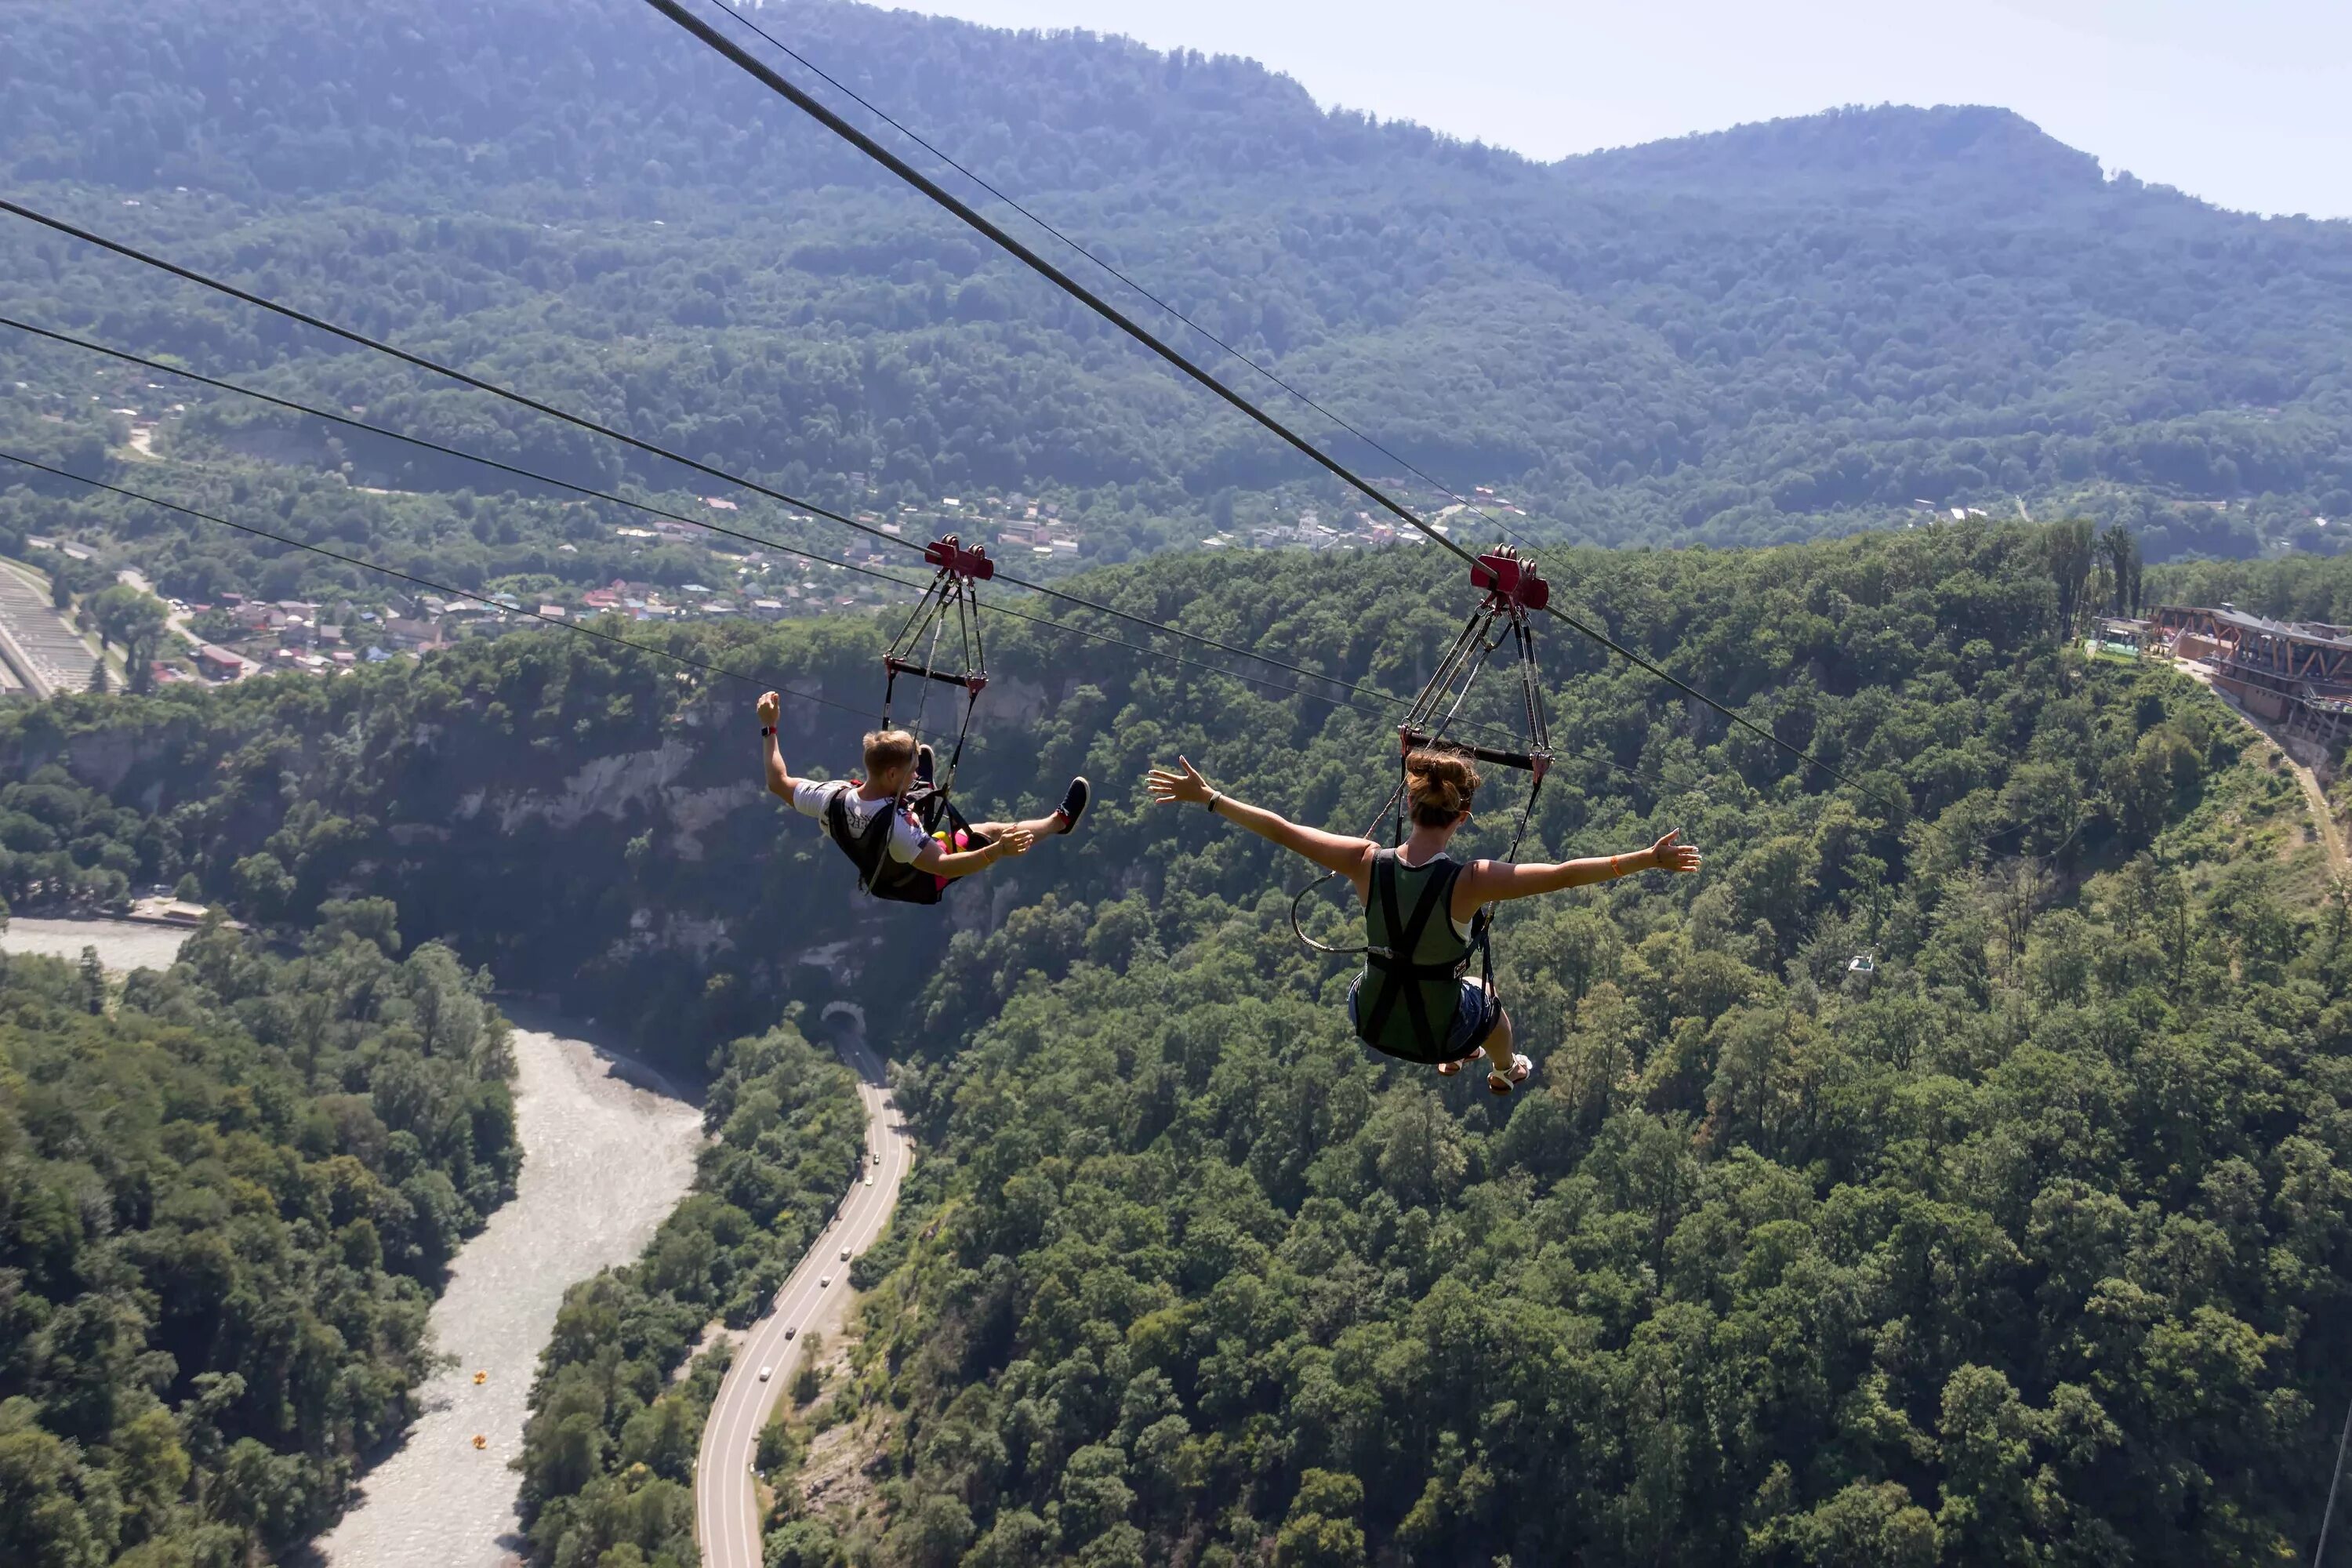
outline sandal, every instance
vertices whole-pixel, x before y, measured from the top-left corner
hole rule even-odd
[[[1499,1069],[1490,1071],[1487,1081],[1488,1091],[1498,1097],[1507,1096],[1520,1084],[1524,1083],[1531,1073],[1532,1064],[1528,1058],[1522,1054],[1515,1054],[1511,1068],[1508,1075]]]
[[[1485,1052],[1477,1051],[1456,1060],[1435,1064],[1435,1069],[1439,1076],[1448,1079],[1456,1076],[1472,1061],[1483,1059]]]

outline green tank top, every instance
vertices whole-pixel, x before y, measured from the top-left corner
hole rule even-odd
[[[1414,1061],[1439,1061],[1460,1000],[1460,983],[1474,946],[1454,931],[1450,912],[1451,895],[1465,866],[1444,853],[1417,868],[1404,864],[1395,849],[1384,849],[1374,857],[1366,907],[1368,963],[1358,992],[1357,1027],[1360,1037],[1382,1053]]]

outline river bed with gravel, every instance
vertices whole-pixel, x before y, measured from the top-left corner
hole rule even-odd
[[[402,1443],[364,1474],[351,1510],[317,1545],[318,1557],[331,1568],[488,1568],[518,1561],[517,1475],[508,1464],[520,1451],[529,1386],[566,1286],[604,1268],[633,1259],[688,1189],[701,1136],[699,1112],[685,1100],[639,1085],[656,1080],[584,1040],[519,1024],[514,1035],[518,1131],[526,1155],[517,1194],[457,1256],[449,1283],[429,1318],[436,1347],[457,1361],[419,1390],[419,1415]],[[94,945],[109,971],[168,965],[186,931],[127,921],[16,920],[0,935],[0,950],[74,957]],[[524,1011],[532,1024],[554,1023]]]

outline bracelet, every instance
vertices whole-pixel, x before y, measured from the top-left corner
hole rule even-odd
[[[1215,815],[1215,807],[1220,801],[1224,798],[1221,792],[1213,791],[1210,796],[1204,804],[1204,808],[1212,815]]]
[[[1622,857],[1617,855],[1613,855],[1609,858],[1609,876],[1613,879],[1621,875],[1619,862]]]
[[[761,732],[763,738],[771,738],[775,736],[778,732],[775,726],[762,726]]]

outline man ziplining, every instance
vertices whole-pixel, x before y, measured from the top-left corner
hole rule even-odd
[[[1004,857],[1026,854],[1038,837],[1072,833],[1087,807],[1090,788],[1083,775],[1072,779],[1060,806],[1048,816],[1022,822],[969,824],[932,785],[930,748],[907,731],[888,729],[869,732],[863,739],[864,779],[820,782],[792,777],[782,754],[777,725],[781,695],[771,690],[758,700],[766,787],[803,815],[821,821],[824,832],[857,867],[863,890],[890,901],[937,903],[949,882],[983,869]]]
[[[1403,1060],[1430,1064],[1449,1077],[1483,1053],[1491,1066],[1486,1087],[1496,1096],[1509,1095],[1532,1071],[1528,1057],[1514,1052],[1512,1026],[1489,982],[1468,975],[1468,964],[1481,940],[1482,910],[1490,904],[1557,891],[1650,869],[1692,874],[1700,867],[1700,853],[1670,832],[1643,852],[1549,864],[1456,860],[1449,852],[1454,837],[1468,820],[1479,777],[1466,755],[1429,747],[1405,756],[1403,789],[1413,827],[1402,846],[1384,849],[1372,840],[1307,827],[1217,791],[1181,755],[1178,770],[1152,767],[1146,782],[1154,801],[1196,804],[1349,879],[1366,907],[1366,967],[1350,987],[1347,1008],[1358,1037],[1375,1050]]]

